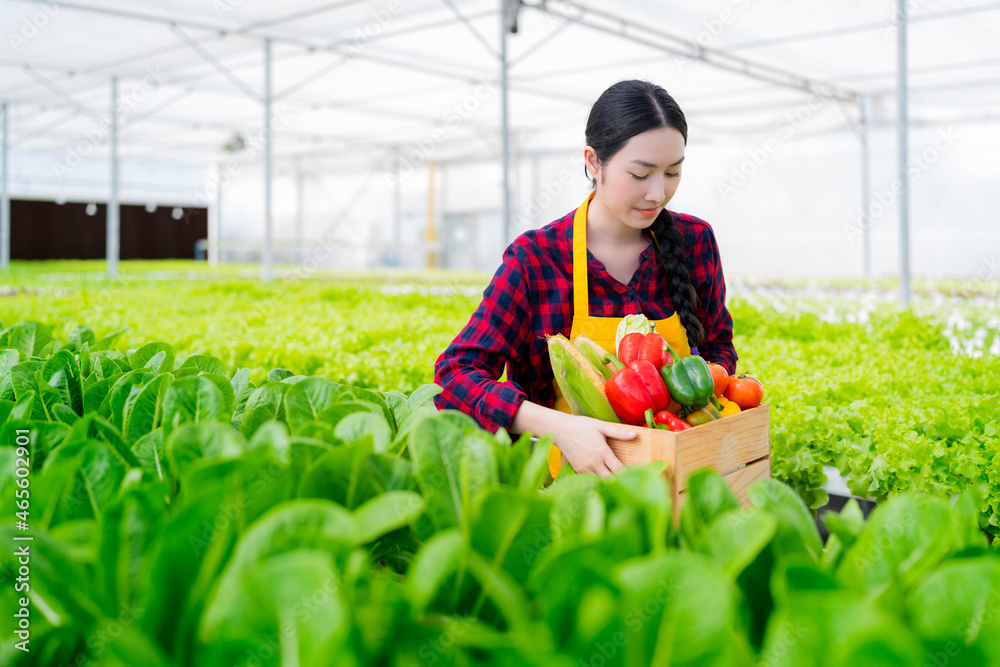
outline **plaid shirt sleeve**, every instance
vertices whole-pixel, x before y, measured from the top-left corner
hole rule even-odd
[[[738,357],[733,342],[733,321],[726,305],[726,288],[720,255],[714,232],[709,224],[699,220],[701,232],[691,254],[694,258],[696,283],[701,307],[697,311],[706,331],[706,339],[703,345],[699,346],[699,354],[708,361],[720,364],[731,374],[735,373]]]
[[[435,382],[444,389],[434,400],[438,409],[457,409],[471,416],[485,429],[494,432],[501,428],[509,429],[516,413],[526,397],[524,389],[514,382],[498,382],[506,364],[523,365],[528,355],[531,315],[525,272],[512,244],[506,251],[500,266],[484,293],[482,301],[466,326],[437,360],[435,366]]]

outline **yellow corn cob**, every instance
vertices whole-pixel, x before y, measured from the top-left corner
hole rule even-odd
[[[587,337],[579,334],[573,341],[573,346],[579,350],[603,376],[606,381],[612,377],[616,371],[614,366],[610,363],[606,364],[601,361],[605,355],[609,354],[607,350],[599,344]]]
[[[566,338],[561,335],[555,335],[548,338],[550,344],[554,343],[562,347],[565,352],[579,365],[585,374],[605,398],[606,396],[605,380],[603,376],[584,354]]]
[[[604,378],[600,371],[591,363],[581,351],[572,345],[566,337],[559,334],[547,337],[547,345],[555,379],[558,386],[573,413],[613,422],[620,422],[607,398]]]

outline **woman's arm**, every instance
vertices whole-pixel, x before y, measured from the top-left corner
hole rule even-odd
[[[498,382],[506,365],[527,358],[527,349],[530,332],[530,303],[524,270],[512,245],[505,253],[501,265],[484,293],[482,301],[464,328],[438,358],[435,365],[435,381],[444,391],[434,399],[438,409],[456,409],[470,415],[484,428],[493,432],[501,428],[508,429],[525,395],[524,389],[514,382]]]
[[[592,418],[563,413],[525,400],[520,405],[510,429],[514,434],[529,433],[536,435],[552,435],[556,446],[577,473],[592,473],[607,477],[623,467],[606,442],[607,437],[627,440],[636,437],[634,431]]]
[[[505,253],[501,266],[485,292],[481,303],[464,329],[438,359],[435,368],[435,382],[445,390],[434,399],[438,409],[456,409],[470,415],[485,429],[495,431],[502,427],[516,434],[550,435],[576,472],[606,475],[621,468],[621,464],[607,445],[606,437],[631,439],[635,432],[593,419],[568,415],[526,400],[524,390],[515,383],[497,381],[510,360],[528,359],[531,313],[526,273],[513,245]]]

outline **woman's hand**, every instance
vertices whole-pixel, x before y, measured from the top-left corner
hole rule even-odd
[[[625,440],[634,439],[636,432],[618,425],[587,417],[567,414],[524,400],[515,415],[510,431],[516,434],[531,433],[537,436],[552,434],[554,442],[576,473],[590,473],[608,477],[623,467],[608,445],[606,438],[611,437]]]
[[[610,437],[626,440],[634,438],[636,434],[634,431],[589,417],[565,415],[565,420],[558,430],[553,433],[554,443],[560,450],[563,456],[577,473],[591,473],[607,477],[624,467],[608,445],[606,438]]]

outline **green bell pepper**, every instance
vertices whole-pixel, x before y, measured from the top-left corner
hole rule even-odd
[[[665,365],[661,370],[661,375],[670,392],[671,397],[682,406],[696,410],[708,405],[714,394],[714,382],[706,361],[702,357],[695,355],[686,356],[682,360],[668,343],[666,347],[675,362],[671,365]]]

